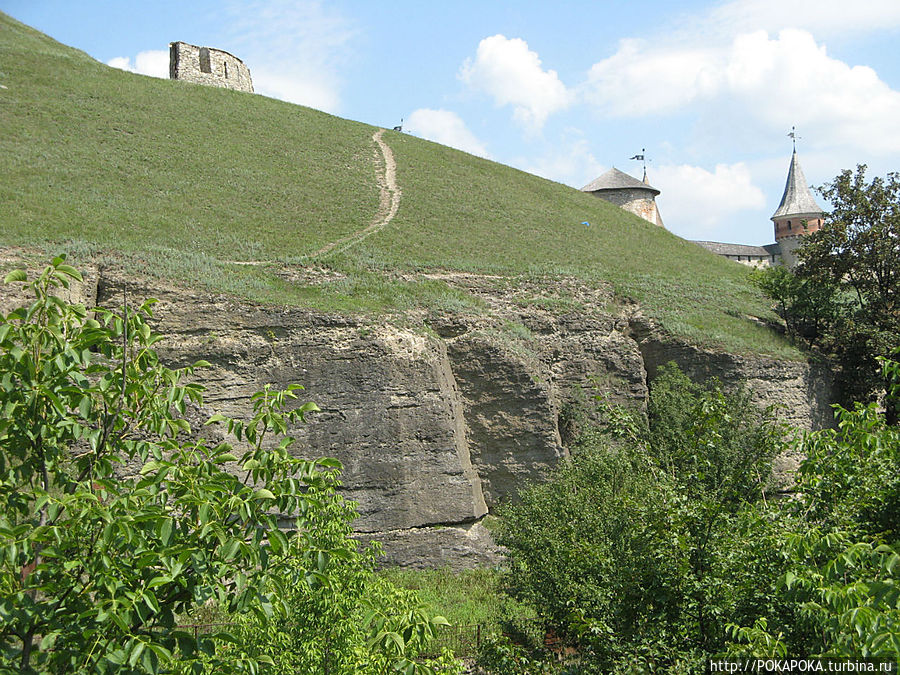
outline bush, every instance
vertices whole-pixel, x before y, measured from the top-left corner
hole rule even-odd
[[[797,499],[793,501],[794,527],[778,543],[788,569],[776,577],[778,594],[790,605],[807,629],[801,633],[789,630],[793,625],[766,615],[754,624],[731,625],[732,652],[761,655],[779,653],[839,656],[875,656],[900,660],[900,586],[896,583],[900,565],[900,433],[873,404],[866,406],[858,404],[850,411],[836,405],[837,429],[806,434],[799,448],[806,456],[800,466]],[[900,363],[882,358],[883,380],[888,383],[887,397],[896,397],[900,390]]]
[[[515,595],[533,605],[549,626],[580,646],[582,659],[604,672],[630,672],[640,662],[645,672],[691,672],[701,667],[705,655],[724,649],[727,642],[726,624],[736,617],[757,617],[764,613],[782,614],[787,610],[771,597],[772,579],[785,570],[776,545],[785,524],[764,499],[773,457],[780,448],[775,431],[744,393],[726,394],[717,382],[696,386],[674,366],[663,368],[652,386],[648,428],[619,414],[614,429],[625,434],[615,442],[602,433],[588,433],[546,484],[528,486],[519,504],[506,508],[499,539],[510,551],[509,585]]]

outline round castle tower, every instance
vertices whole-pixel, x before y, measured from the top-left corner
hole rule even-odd
[[[779,206],[771,218],[774,224],[776,242],[779,244],[782,263],[785,267],[792,268],[797,262],[795,252],[802,242],[802,237],[820,229],[823,223],[824,211],[817,203],[808,185],[798,160],[796,149],[794,149],[783,195]]]
[[[601,176],[582,188],[581,191],[586,192],[612,203],[660,227],[664,227],[655,199],[660,191],[649,184],[645,170],[642,182],[614,167]]]

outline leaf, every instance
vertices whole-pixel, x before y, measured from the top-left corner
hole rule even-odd
[[[69,265],[65,264],[60,264],[56,266],[56,270],[78,281],[83,281],[83,278],[80,272],[75,268]]]
[[[265,499],[269,500],[273,500],[277,497],[269,490],[265,488],[257,489],[253,494],[253,498],[261,500]]]
[[[240,540],[236,539],[231,539],[225,546],[222,552],[223,559],[227,561],[231,560],[237,552],[240,546]]]
[[[145,475],[154,471],[157,471],[164,463],[160,461],[156,460],[152,460],[148,462],[141,468],[140,473],[141,475]]]
[[[138,642],[132,650],[130,655],[128,661],[129,666],[134,667],[137,663],[140,657],[144,650],[145,644],[142,642]]]
[[[172,518],[165,518],[160,525],[159,535],[161,541],[164,546],[168,546],[172,539],[174,522]]]
[[[79,403],[79,412],[83,419],[89,419],[92,405],[92,398],[88,395],[84,395]]]
[[[269,531],[268,536],[270,545],[275,553],[279,554],[287,549],[288,543],[285,535],[279,528],[275,528]]]
[[[159,661],[156,651],[149,649],[144,652],[142,663],[145,670],[154,674],[159,672]]]
[[[43,637],[40,643],[40,651],[46,651],[52,649],[57,640],[59,636],[59,632],[52,632],[43,636]]]

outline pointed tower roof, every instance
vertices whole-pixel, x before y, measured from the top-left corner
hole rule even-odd
[[[603,190],[632,189],[639,189],[652,192],[654,196],[660,194],[660,190],[652,187],[647,182],[643,182],[615,168],[614,167],[581,189],[581,191],[588,192],[595,192]]]
[[[818,215],[823,213],[823,209],[818,205],[808,185],[799,163],[796,151],[794,149],[784,192],[779,206],[771,218],[772,220],[789,216]]]

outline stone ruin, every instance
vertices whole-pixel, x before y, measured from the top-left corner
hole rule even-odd
[[[251,76],[249,69],[240,59],[225,51],[208,47],[200,47],[183,42],[172,42],[170,46],[170,79],[186,81],[191,83],[222,87],[250,93],[254,93]]]

